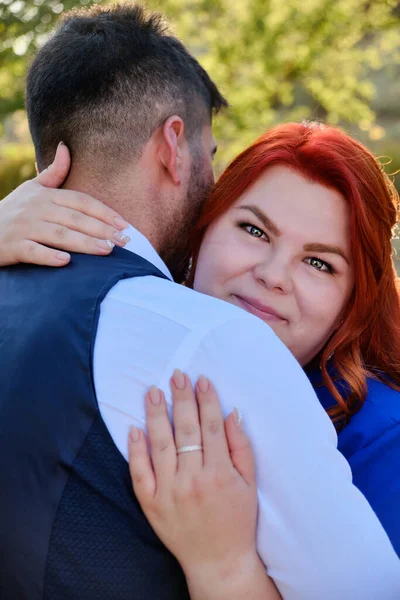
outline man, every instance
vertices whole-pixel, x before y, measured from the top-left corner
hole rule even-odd
[[[337,451],[335,433],[298,364],[265,324],[241,310],[173,283],[185,270],[190,229],[213,180],[211,159],[215,149],[210,117],[227,103],[208,76],[177,40],[169,35],[156,15],[147,16],[140,7],[126,5],[107,10],[95,9],[68,17],[32,62],[27,81],[27,109],[39,170],[47,168],[61,139],[72,149],[72,166],[64,187],[93,195],[129,222],[127,251],[117,249],[106,259],[75,254],[65,270],[18,265],[0,271],[0,385],[1,460],[0,533],[0,581],[2,598],[184,599],[189,596],[180,567],[151,531],[132,494],[126,460],[128,425],[144,421],[143,395],[151,383],[165,388],[174,367],[186,370],[194,381],[203,372],[215,383],[225,410],[240,406],[259,462],[269,466],[268,474],[259,473],[260,525],[269,545],[258,549],[285,599],[354,598],[353,586],[374,556],[376,580],[372,571],[363,598],[395,577],[397,562],[388,540],[365,500],[352,485],[349,469]],[[304,474],[305,485],[298,485],[298,473]],[[284,453],[273,442],[277,437]],[[238,589],[244,584],[237,575]],[[216,597],[225,597],[219,588]]]

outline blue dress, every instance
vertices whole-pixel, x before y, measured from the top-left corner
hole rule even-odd
[[[338,435],[338,448],[350,464],[353,475],[353,482],[366,498],[378,517],[389,537],[398,555],[400,556],[400,393],[383,383],[372,379],[367,379],[368,393],[365,403]],[[314,388],[322,406],[326,409],[336,404],[326,386]],[[317,373],[307,373],[315,384]]]

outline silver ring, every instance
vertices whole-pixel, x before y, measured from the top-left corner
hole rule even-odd
[[[177,449],[177,454],[189,452],[198,451],[202,451],[203,449],[202,445],[189,445],[187,446],[183,446]]]

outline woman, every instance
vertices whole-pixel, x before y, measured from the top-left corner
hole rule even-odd
[[[314,124],[303,125],[287,124],[270,131],[234,160],[222,175],[206,205],[194,235],[192,272],[188,283],[199,291],[238,305],[265,320],[300,362],[315,385],[321,401],[339,430],[339,446],[352,468],[354,482],[365,495],[384,526],[396,550],[400,555],[400,484],[397,474],[400,463],[400,309],[398,282],[393,265],[391,239],[397,216],[398,194],[378,163],[366,149],[339,130]],[[166,534],[179,528],[189,503],[179,501],[180,476],[171,476],[169,485],[173,493],[161,502],[154,491],[160,472],[150,466],[144,435],[135,431],[130,443],[131,469],[135,491],[151,523],[162,538],[182,562],[189,560],[190,550],[183,539],[177,546]],[[149,410],[148,423],[151,446],[154,427],[154,414]],[[229,440],[235,433],[231,415],[226,427]],[[166,417],[160,435],[173,435]],[[201,503],[191,500],[200,523]],[[171,506],[178,510],[175,519],[171,517]],[[202,539],[200,526],[195,534]]]
[[[193,269],[189,283],[196,289],[238,305],[266,320],[321,389],[322,402],[340,430],[339,446],[353,468],[354,480],[375,510],[398,552],[400,545],[400,528],[393,506],[400,495],[398,480],[392,472],[400,453],[398,392],[400,388],[400,311],[390,247],[391,231],[396,221],[397,195],[377,163],[367,150],[340,131],[319,125],[288,124],[270,131],[236,159],[221,177],[205,209],[194,236]],[[214,509],[216,527],[224,514],[213,485],[203,481],[199,496],[215,499],[203,504],[204,522],[200,517],[199,503],[189,497],[179,504],[179,513],[172,511],[174,492],[183,483],[172,476],[165,489],[171,501],[154,497],[160,471],[152,470],[142,432],[134,430],[131,437],[131,461],[135,490],[152,525],[166,544],[185,566],[189,583],[192,563],[199,569],[199,557],[188,558],[191,554],[185,542],[190,531],[193,541],[203,534],[206,513]],[[249,495],[253,489],[251,470],[240,469],[234,453],[231,458],[237,470],[249,484]],[[181,518],[185,507],[189,516],[196,505],[197,529],[193,534],[193,522]],[[228,444],[235,449],[232,416],[227,423]],[[150,395],[147,400],[150,442],[153,430]],[[227,460],[227,446],[220,440],[226,469],[232,468],[232,462]],[[205,545],[202,560],[209,568],[212,561]],[[163,433],[172,437],[164,409]],[[250,518],[248,527],[252,534],[251,507],[251,498],[248,503]],[[224,530],[225,550],[231,542]],[[192,597],[200,597],[204,591],[195,590]],[[240,535],[236,543],[243,539],[248,544],[248,537]],[[162,397],[157,406],[165,407]],[[204,452],[207,447],[203,436]]]
[[[334,421],[342,423],[356,413],[365,399],[366,376],[372,376],[395,390],[400,390],[400,313],[398,283],[392,259],[391,239],[397,220],[398,194],[378,163],[365,148],[339,130],[312,123],[280,126],[261,137],[256,143],[234,160],[221,177],[203,213],[194,235],[192,283],[196,289],[249,308],[231,296],[222,279],[237,277],[241,267],[233,266],[219,238],[231,247],[237,242],[220,233],[236,206],[247,205],[260,198],[270,215],[272,209],[280,223],[290,230],[288,235],[282,237],[271,220],[262,222],[262,215],[243,213],[243,228],[253,227],[250,234],[268,242],[271,248],[270,262],[278,263],[278,267],[290,269],[292,277],[302,277],[297,290],[300,317],[287,323],[271,318],[265,319],[304,367],[319,363],[325,383],[338,405],[329,411]],[[318,233],[327,247],[304,247],[307,262],[315,269],[325,273],[326,283],[316,285],[301,273],[293,273],[295,253],[287,250],[288,246],[301,245],[295,236],[304,231],[304,240]],[[328,323],[325,329],[300,307],[309,303],[304,296],[313,284],[313,295],[319,294],[319,300],[311,308],[315,312],[324,310],[321,304],[334,303],[319,320]],[[334,356],[335,375],[346,387],[346,392],[335,387],[327,368],[328,359]],[[315,203],[306,202],[318,185],[323,187],[326,198],[325,203],[321,189]],[[327,244],[333,227],[337,244]],[[304,326],[308,328],[307,343],[302,340]],[[280,287],[279,297],[284,297],[289,291]],[[282,194],[286,205],[280,206],[273,196],[282,202]],[[318,223],[316,213],[325,210]],[[284,195],[286,186],[289,198]]]

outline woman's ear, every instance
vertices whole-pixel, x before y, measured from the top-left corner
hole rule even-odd
[[[182,119],[178,115],[173,115],[166,120],[162,127],[162,137],[159,152],[159,157],[162,164],[169,173],[174,184],[181,185],[184,166],[184,161],[186,142],[184,131],[184,124]]]

